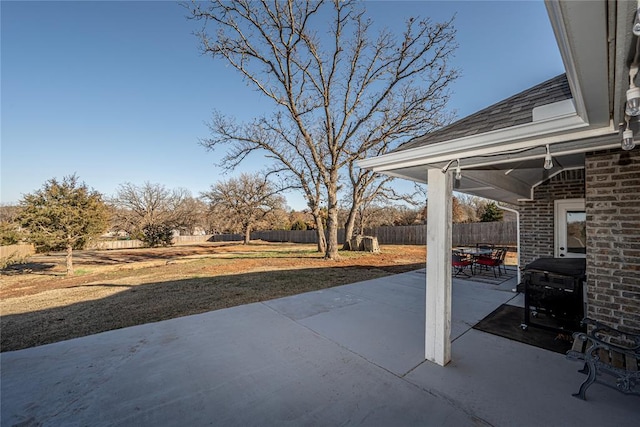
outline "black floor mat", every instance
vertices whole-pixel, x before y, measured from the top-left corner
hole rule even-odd
[[[559,353],[565,354],[572,347],[572,341],[571,332],[561,333],[531,326],[524,330],[520,326],[524,320],[524,308],[503,304],[473,327],[475,329],[523,343]]]
[[[510,267],[506,267],[506,272],[503,270],[501,271],[502,275],[495,275],[492,269],[486,270],[480,266],[476,266],[474,270],[474,274],[469,277],[460,274],[454,278],[461,279],[470,281],[483,283],[495,285],[499,285],[506,281],[511,279],[515,277],[517,273],[517,269]]]

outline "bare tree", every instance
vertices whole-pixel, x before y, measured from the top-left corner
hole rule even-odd
[[[452,223],[464,223],[467,217],[465,210],[458,197],[454,196],[452,198]]]
[[[176,227],[183,235],[194,235],[199,230],[204,230],[207,226],[207,212],[208,208],[207,204],[203,201],[188,194],[175,208],[174,213]]]
[[[18,243],[24,236],[20,229],[20,224],[18,220],[20,211],[20,207],[18,205],[4,204],[0,203],[0,245],[10,245]]]
[[[479,222],[488,200],[480,197],[459,193],[456,196],[466,217],[465,222]]]
[[[19,216],[20,210],[20,206],[16,204],[10,204],[0,203],[0,221],[5,222],[16,222]]]
[[[447,122],[450,118],[444,111],[448,96],[448,85],[456,76],[456,71],[449,67],[448,60],[455,47],[452,21],[433,24],[430,20],[408,19],[403,33],[397,35],[385,30],[371,37],[371,24],[358,2],[353,0],[311,1],[285,1],[215,0],[205,4],[193,1],[190,16],[205,23],[199,34],[203,51],[215,58],[221,58],[241,73],[247,82],[260,93],[274,102],[274,114],[259,117],[250,123],[240,125],[216,112],[210,125],[212,136],[201,143],[209,149],[225,144],[228,150],[220,164],[232,169],[253,151],[262,151],[297,179],[320,226],[320,202],[326,197],[328,238],[325,256],[332,259],[337,257],[338,204],[342,170],[360,158],[385,152],[400,141],[423,134]],[[361,180],[362,185],[370,185],[368,180]]]
[[[387,206],[391,203],[396,202],[404,202],[409,205],[416,206],[423,203],[420,201],[416,201],[416,197],[422,194],[417,190],[412,193],[401,193],[396,191],[389,185],[393,179],[392,177],[384,177],[372,172],[355,168],[354,164],[350,164],[348,168],[351,185],[351,190],[349,194],[350,207],[345,223],[345,249],[347,248],[355,229],[356,223],[359,223],[359,235],[364,232],[365,224],[375,211],[380,211],[382,206]]]
[[[291,224],[289,220],[289,213],[283,202],[283,207],[276,208],[267,213],[264,218],[261,222],[257,224],[255,230],[291,230]]]
[[[260,221],[266,218],[269,213],[279,209],[284,209],[285,199],[279,194],[283,188],[274,186],[268,179],[268,175],[251,174],[242,174],[237,178],[231,178],[227,181],[221,181],[211,186],[210,191],[203,193],[202,197],[208,200],[213,210],[231,219],[240,226],[244,236],[244,244],[248,244],[250,240],[250,234],[254,226]]]
[[[115,227],[143,240],[147,241],[149,230],[163,230],[165,244],[170,244],[170,231],[184,227],[188,227],[196,221],[197,211],[193,211],[191,202],[192,198],[189,191],[181,188],[170,190],[161,184],[145,182],[141,187],[128,182],[120,185],[115,196],[111,201],[115,208]]]
[[[239,223],[220,207],[212,206],[207,202],[205,202],[208,206],[206,215],[207,223],[206,229],[208,234],[219,234],[230,233],[234,234],[241,233],[242,229]]]

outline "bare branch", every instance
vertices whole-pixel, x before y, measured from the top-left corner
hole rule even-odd
[[[338,193],[345,182],[351,182],[355,210],[367,197],[368,189],[377,194],[388,194],[388,181],[372,173],[354,170],[354,162],[364,157],[383,154],[405,141],[447,124],[452,116],[446,109],[450,84],[458,75],[448,62],[456,47],[453,20],[434,24],[429,19],[409,18],[401,35],[385,30],[373,36],[364,3],[351,0],[297,1],[241,0],[213,0],[208,3],[193,2],[189,7],[191,18],[204,23],[198,34],[203,52],[230,65],[240,73],[251,87],[274,102],[274,112],[244,124],[238,124],[216,112],[210,124],[211,138],[200,141],[207,149],[226,148],[219,164],[228,169],[234,169],[252,153],[261,153],[288,171],[288,179],[295,179],[314,209],[319,209],[322,199],[327,202],[330,258],[336,256]]]

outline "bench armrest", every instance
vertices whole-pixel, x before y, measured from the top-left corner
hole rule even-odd
[[[590,325],[594,327],[587,335],[588,339],[593,341],[598,347],[610,348],[617,351],[633,355],[636,357],[640,357],[640,335],[618,330],[609,326],[589,318],[584,318],[581,323],[584,325]],[[634,343],[627,346],[619,343],[612,343],[610,338],[616,338],[627,342]],[[584,340],[584,336],[580,338]]]

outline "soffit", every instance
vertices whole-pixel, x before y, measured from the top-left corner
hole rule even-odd
[[[460,160],[462,179],[455,182],[454,191],[514,204],[521,200],[531,199],[533,188],[555,175],[565,170],[579,169],[584,168],[585,153],[605,147],[614,148],[619,146],[619,139],[617,133],[589,138],[568,140],[554,145],[551,151],[554,167],[550,170],[546,170],[542,167],[547,149],[539,145],[517,153],[494,154],[489,156],[468,157]],[[449,162],[442,161],[395,169],[384,172],[390,175],[419,182],[426,183],[428,169],[444,169]],[[449,166],[448,173],[453,173],[457,165],[455,160]]]

